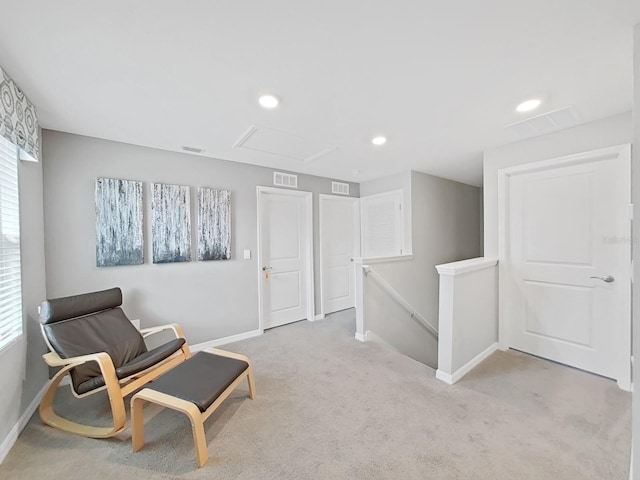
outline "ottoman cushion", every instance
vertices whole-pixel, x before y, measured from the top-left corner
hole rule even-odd
[[[201,412],[205,412],[235,379],[249,367],[248,363],[244,361],[199,351],[188,360],[180,364],[151,383],[147,387],[159,392],[194,403]]]

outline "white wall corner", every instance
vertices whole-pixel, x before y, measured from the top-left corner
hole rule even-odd
[[[317,314],[313,319],[313,321],[316,321],[321,320],[325,318],[325,315],[323,314]]]
[[[439,330],[438,345],[438,372],[440,372],[441,377],[437,377],[448,383],[442,376],[446,375],[450,379],[453,362],[453,352],[454,304],[454,296],[455,286],[453,278],[449,276],[441,276],[439,283],[439,307],[438,326]]]
[[[452,386],[455,382],[453,381],[453,377],[449,374],[446,373],[439,369],[436,372],[436,378]]]
[[[355,335],[355,339],[361,342],[366,342],[367,340],[366,332],[365,334],[363,334],[356,332]]]
[[[451,385],[456,383],[488,357],[496,351],[498,350],[498,343],[496,342],[491,345],[467,363],[450,375],[439,370],[435,373],[437,378]]]

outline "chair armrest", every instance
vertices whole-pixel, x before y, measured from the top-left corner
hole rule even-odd
[[[111,358],[106,352],[102,352],[63,359],[55,352],[50,352],[42,356],[43,358],[48,365],[52,367],[77,366],[90,361],[95,361],[101,364],[107,362],[113,365]]]
[[[251,361],[248,357],[244,355],[215,348],[206,349],[206,352],[217,355],[244,361],[248,363],[251,367]]]
[[[154,334],[167,330],[172,330],[174,333],[176,338],[185,338],[182,328],[178,324],[174,323],[173,324],[169,324],[153,327],[143,329],[139,330],[144,339]]]
[[[102,352],[63,359],[55,352],[50,352],[42,356],[48,365],[54,367],[63,367],[55,374],[54,381],[58,384],[61,378],[74,368],[87,362],[93,361],[97,362],[101,373],[105,381],[105,386],[109,392],[120,392],[120,385],[115,371],[115,367],[111,358],[106,352]]]

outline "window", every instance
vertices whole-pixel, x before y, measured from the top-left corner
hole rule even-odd
[[[4,138],[0,136],[0,349],[2,349],[22,334],[23,317],[22,312],[20,233],[18,182],[18,149],[15,145]]]
[[[403,254],[404,221],[404,214],[402,210],[403,194],[402,189],[375,195],[360,198],[361,214],[362,257],[378,257],[397,256]]]

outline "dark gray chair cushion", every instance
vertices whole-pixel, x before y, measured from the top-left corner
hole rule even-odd
[[[122,304],[122,293],[120,288],[113,288],[107,290],[53,299],[43,301],[40,310],[40,323],[45,324],[55,323],[59,321],[78,317],[121,306]]]
[[[116,375],[118,379],[123,379],[147,369],[167,358],[179,350],[185,343],[185,338],[177,338],[153,349],[141,354],[129,362],[116,369]],[[75,389],[78,394],[82,394],[101,387],[105,386],[105,381],[103,375],[99,375],[79,384]]]
[[[194,403],[202,413],[207,410],[232,382],[249,367],[248,363],[244,361],[199,351],[189,359],[163,375],[148,385],[148,388]]]

